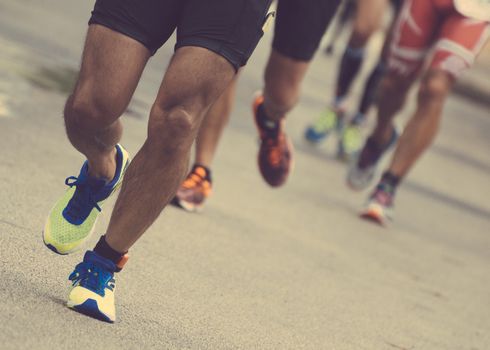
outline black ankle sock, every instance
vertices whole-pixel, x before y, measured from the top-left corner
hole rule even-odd
[[[385,185],[389,186],[392,190],[392,192],[396,192],[395,191],[400,182],[401,178],[388,171],[384,172],[380,181],[380,185]]]
[[[196,162],[193,166],[192,171],[193,173],[195,169],[198,168],[198,167],[203,169],[204,171],[205,169],[205,175],[204,179],[210,182],[212,182],[211,171],[211,169],[201,164],[197,163]]]
[[[123,256],[127,254],[127,252],[123,253],[118,252],[109,246],[105,239],[105,235],[103,235],[98,242],[95,247],[94,250],[97,254],[103,257],[112,261],[116,265],[120,262],[123,257]]]

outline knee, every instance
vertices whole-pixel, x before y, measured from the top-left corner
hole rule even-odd
[[[372,35],[377,29],[377,25],[372,23],[364,22],[360,23],[356,23],[353,29],[353,31],[349,40],[349,45],[353,47],[362,47],[366,45],[369,39]]]
[[[102,101],[98,101],[98,99],[90,96],[82,96],[75,93],[67,100],[64,111],[64,117],[67,127],[73,127],[79,129],[86,130],[99,129],[108,126],[119,116],[118,112],[110,108]]]
[[[404,95],[408,89],[410,85],[404,77],[397,73],[393,71],[389,71],[384,76],[380,83],[380,94],[392,96]]]
[[[433,72],[428,74],[423,78],[421,83],[419,92],[418,97],[420,102],[429,101],[439,101],[444,100],[448,93],[451,87],[452,80],[450,76],[443,72]]]
[[[194,138],[197,133],[200,124],[197,114],[183,105],[177,105],[170,107],[161,104],[155,103],[152,108],[149,125],[147,142],[154,146],[160,147],[162,142],[164,142],[168,152],[169,150],[190,147]],[[172,140],[169,144],[168,140]]]

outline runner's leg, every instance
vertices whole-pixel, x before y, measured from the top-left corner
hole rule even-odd
[[[334,104],[340,104],[347,94],[354,79],[357,75],[362,65],[364,57],[364,49],[369,39],[375,31],[379,29],[383,15],[388,5],[388,0],[364,0],[357,2],[357,7],[356,14],[353,25],[353,30],[347,46],[340,63],[339,75],[337,81],[336,96]]]
[[[264,108],[268,118],[274,121],[278,121],[296,105],[300,90],[300,86],[312,58],[336,10],[340,0],[331,1],[327,0],[306,1],[282,0],[278,3],[277,17],[272,51],[265,71]]]
[[[142,72],[150,55],[150,51],[140,43],[129,37],[99,25],[91,25],[88,31],[79,78],[73,93],[67,101],[64,114],[67,134],[73,146],[87,157],[89,164],[89,174],[94,177],[101,177],[109,180],[113,178],[116,166],[115,159],[115,146],[118,142],[122,133],[122,125],[118,119],[126,109],[139,80]]]
[[[202,119],[210,107],[223,92],[235,76],[235,70],[226,59],[204,48],[192,47],[184,47],[177,50],[165,75],[156,101],[151,110],[147,139],[129,167],[106,234],[106,241],[115,251],[126,252],[155,220],[174,195],[187,170],[191,146],[197,134]]]
[[[429,69],[424,75],[420,86],[416,111],[405,127],[403,134],[398,143],[389,169],[384,173],[361,216],[383,223],[385,219],[391,217],[396,189],[406,174],[432,142],[437,132],[440,121],[445,100],[458,75],[472,64],[476,55],[480,50],[488,36],[488,24],[463,17],[455,11],[451,1],[434,2],[435,7],[431,8],[424,7],[418,8],[440,15],[441,23],[437,31],[438,39],[434,49],[434,55],[429,65]],[[414,23],[419,24],[421,17],[424,13],[415,11],[412,17]],[[426,0],[414,0],[413,5],[427,6]]]
[[[393,131],[393,119],[396,114],[403,106],[409,89],[415,80],[421,68],[428,49],[433,41],[434,33],[440,24],[440,16],[432,0],[428,1],[415,0],[404,3],[402,8],[394,31],[388,59],[389,70],[381,83],[378,102],[377,124],[371,136],[372,140],[380,146],[385,145],[390,141]]]
[[[195,163],[210,168],[219,142],[223,131],[229,120],[230,115],[232,111],[234,103],[238,74],[229,86],[209,110],[202,122],[196,141],[196,150]]]
[[[378,95],[378,87],[386,71],[390,44],[393,38],[393,33],[396,27],[396,21],[398,13],[396,8],[395,8],[392,20],[389,28],[386,34],[383,46],[378,63],[377,63],[365,84],[363,95],[359,105],[358,114],[363,120],[370,108],[375,102]]]
[[[285,183],[293,164],[293,145],[284,130],[284,122],[286,115],[296,104],[299,96],[301,84],[310,62],[335,12],[339,1],[320,0],[314,1],[281,0],[278,4],[277,18],[272,51],[265,72],[265,85],[262,96],[258,96],[254,102],[254,117],[261,141],[258,156],[259,169],[265,181],[272,187],[278,187]]]
[[[209,110],[202,122],[195,143],[195,159],[190,171],[187,175],[185,179],[180,185],[171,203],[176,206],[190,212],[198,211],[202,209],[206,200],[212,194],[212,176],[211,165],[214,157],[223,131],[229,119],[234,104],[238,73],[231,83]]]
[[[421,155],[431,144],[437,133],[445,101],[456,79],[462,72],[470,67],[489,36],[489,27],[487,23],[468,19],[454,12],[445,19],[440,31],[440,38],[435,46],[435,52],[428,71],[424,76],[419,91],[416,111],[408,123],[399,142],[389,169],[390,172],[400,178],[406,175],[409,170]]]
[[[265,72],[264,103],[264,108],[269,119],[276,121],[280,121],[296,104],[299,98],[301,84],[309,66],[309,62],[296,60],[288,57],[273,49],[269,58]]]
[[[400,178],[404,176],[419,157],[432,142],[437,132],[439,125],[445,100],[453,85],[453,79],[448,73],[437,69],[432,69],[425,74],[420,87],[417,104],[417,109],[405,127],[402,135],[398,143],[389,171],[393,174]]]
[[[174,194],[187,169],[190,148],[197,134],[201,121],[211,106],[229,85],[239,68],[245,64],[261,38],[265,15],[270,4],[270,0],[211,0],[204,2],[200,0],[188,0],[184,2],[173,0],[129,0],[122,2],[115,0],[97,0],[96,9],[109,12],[110,16],[99,16],[121,31],[148,45],[152,53],[163,44],[177,26],[177,42],[175,53],[167,70],[150,114],[147,139],[126,172],[127,176],[122,179],[122,188],[113,212],[106,235],[99,240],[93,251],[87,251],[83,261],[69,277],[73,284],[68,300],[68,306],[88,315],[110,322],[115,320],[114,290],[115,286],[114,273],[119,270],[127,259],[125,255],[129,249],[154,221]],[[82,188],[79,196],[92,212],[100,209],[89,192]],[[72,177],[75,183],[66,183],[75,186],[84,186],[83,179]],[[118,158],[122,152],[118,146]]]
[[[432,0],[405,1],[399,15],[391,44],[388,60],[388,71],[381,82],[378,101],[377,122],[375,128],[365,143],[356,161],[350,165],[347,177],[347,182],[353,189],[360,190],[364,189],[371,184],[375,177],[379,161],[388,148],[394,144],[396,137],[393,123],[393,119],[398,111],[403,107],[409,89],[419,72],[429,48],[433,40],[433,34],[438,28],[439,17]]]

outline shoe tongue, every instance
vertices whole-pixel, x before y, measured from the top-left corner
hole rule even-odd
[[[108,183],[107,180],[103,179],[88,177],[87,178],[87,183],[94,192],[96,192],[101,189]]]
[[[88,163],[86,160],[82,167],[80,173],[78,177],[78,180],[87,184],[95,191],[99,190],[107,184],[107,180],[98,178],[91,177],[88,172]]]
[[[117,268],[115,263],[108,259],[101,256],[93,251],[87,251],[85,254],[84,258],[84,262],[86,262],[91,263],[100,267],[110,272],[115,272]]]

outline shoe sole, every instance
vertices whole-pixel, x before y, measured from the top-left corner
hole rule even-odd
[[[392,217],[388,209],[383,210],[381,206],[377,204],[372,204],[367,207],[367,209],[360,213],[360,217],[365,220],[370,221],[379,225],[385,227],[387,226],[389,221],[391,221]]]
[[[190,213],[200,213],[202,212],[204,208],[204,204],[198,205],[175,198],[171,202],[172,205]]]
[[[386,226],[385,221],[382,216],[377,212],[373,210],[368,210],[368,211],[361,213],[360,216],[364,220],[372,222],[384,227]]]
[[[82,303],[78,305],[73,305],[69,300],[67,303],[67,307],[77,312],[93,318],[102,321],[110,323],[114,323],[115,320],[113,320],[103,313],[99,309],[96,301],[92,299],[88,299]]]

